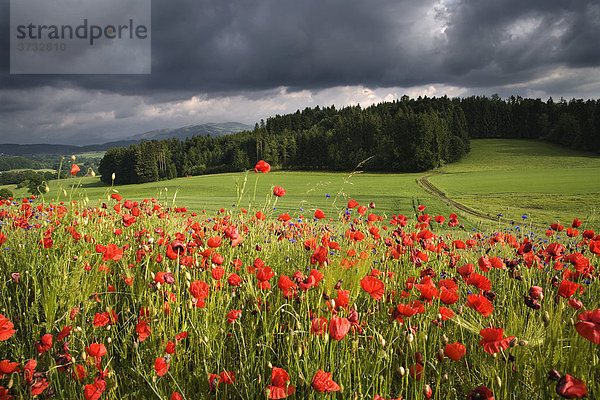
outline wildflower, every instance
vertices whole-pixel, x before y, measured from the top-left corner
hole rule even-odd
[[[470,391],[468,395],[467,400],[494,400],[494,396],[492,391],[486,387],[484,386],[479,386],[474,389]]]
[[[155,361],[154,367],[156,372],[158,376],[162,376],[166,374],[170,366],[171,365],[167,362],[165,357],[157,357]]]
[[[295,387],[290,385],[289,384],[290,378],[288,374],[283,368],[273,367],[271,379],[271,385],[267,386],[268,395],[268,399],[282,399],[287,397],[295,393]]]
[[[271,167],[270,164],[269,164],[263,160],[261,160],[256,164],[254,169],[255,173],[262,172],[262,173],[266,173],[270,172]]]
[[[331,378],[332,373],[330,372],[327,373],[322,370],[318,370],[313,379],[311,385],[315,391],[319,392],[323,392],[325,391],[329,393],[333,391],[340,391],[340,386],[335,382]]]
[[[561,396],[568,399],[579,398],[583,397],[587,394],[587,390],[586,386],[584,382],[568,374],[564,374],[559,380],[556,387],[556,392]]]
[[[456,342],[456,343],[449,344],[451,343],[446,344],[444,351],[444,354],[451,359],[455,361],[459,361],[466,353],[466,348],[463,344]]]
[[[273,190],[273,194],[278,197],[282,197],[286,194],[286,190],[282,187],[276,186]]]
[[[0,341],[4,341],[9,339],[16,332],[17,331],[13,329],[14,325],[11,321],[7,319],[4,315],[0,314]]]
[[[468,299],[466,305],[467,307],[475,309],[478,312],[485,317],[489,317],[493,311],[493,305],[485,296],[481,295],[470,295],[466,298]]]
[[[487,328],[480,330],[480,335],[484,338],[480,341],[479,346],[483,346],[485,351],[491,354],[497,353],[509,347],[510,341],[516,337],[512,336],[503,338],[503,328]]]
[[[341,318],[336,315],[333,315],[329,324],[329,333],[330,337],[338,341],[344,338],[350,329],[351,325],[348,319],[343,317]]]
[[[579,334],[586,339],[600,346],[600,308],[593,311],[585,311],[577,316],[578,321],[575,326],[576,329]]]
[[[372,276],[367,276],[362,278],[360,282],[362,289],[369,293],[373,299],[377,300],[381,300],[383,296],[385,291],[385,287],[383,283],[378,279]]]

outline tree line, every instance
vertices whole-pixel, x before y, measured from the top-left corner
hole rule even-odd
[[[256,124],[253,130],[220,137],[195,136],[182,141],[177,139],[147,141],[127,147],[108,150],[98,166],[104,183],[110,184],[114,173],[114,184],[141,183],[192,175],[240,171],[251,169],[258,160],[264,159],[274,167],[284,169],[350,171],[360,165],[361,171],[420,172],[459,160],[470,150],[469,139],[494,137],[540,139],[579,149],[600,152],[600,100],[546,101],[513,97],[505,101],[495,95],[490,98],[477,96],[460,99],[420,97],[412,100],[407,96],[392,102],[386,102],[364,108],[357,105],[337,109],[333,106],[308,108],[289,114],[275,116]]]

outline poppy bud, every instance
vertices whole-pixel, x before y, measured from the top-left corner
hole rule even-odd
[[[444,381],[448,381],[449,379],[449,377],[447,373],[444,373],[442,377],[442,378]]]
[[[521,340],[518,342],[519,346],[526,346],[528,345],[528,341],[526,340]]]
[[[409,344],[413,342],[414,340],[414,335],[411,333],[409,333],[406,338],[406,340]]]
[[[423,392],[424,396],[428,399],[431,398],[432,394],[432,390],[429,384],[425,384],[423,388]]]
[[[509,347],[516,347],[518,343],[518,339],[515,337],[512,339],[511,340],[509,344]]]
[[[449,343],[449,341],[448,337],[444,334],[442,338],[442,343],[444,346]]]
[[[436,352],[436,356],[439,362],[442,362],[444,358],[444,350],[442,349],[440,349]]]
[[[550,320],[550,316],[548,312],[546,310],[542,316],[542,321],[543,321],[545,326],[547,326],[549,324]]]
[[[496,376],[496,382],[499,388],[500,387],[502,386],[502,381],[500,377],[498,376]]]
[[[406,371],[405,372],[405,368],[401,366],[399,366],[398,371],[398,373],[402,376],[404,376]]]
[[[112,181],[114,181],[116,176],[115,175],[114,171],[111,176]]]

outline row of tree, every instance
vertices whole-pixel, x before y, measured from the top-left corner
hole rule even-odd
[[[253,130],[220,137],[194,136],[183,141],[177,140],[151,141],[107,151],[99,166],[103,181],[110,185],[114,173],[116,184],[141,183],[190,175],[247,170],[262,158],[278,168],[308,170],[338,170],[351,171],[360,165],[361,170],[400,172],[414,172],[427,170],[458,160],[470,150],[469,138],[495,137],[541,139],[580,149],[600,152],[600,101],[563,100],[559,102],[517,98],[502,100],[498,96],[448,99],[448,97],[411,99],[405,95],[399,100],[377,104],[364,109],[359,106],[346,107],[338,110],[334,106],[309,108],[291,114],[277,115],[257,124]]]
[[[99,166],[103,181],[110,184],[114,172],[116,184],[129,183],[140,183],[181,176],[220,172],[241,171],[252,168],[258,159],[267,160],[272,166],[287,169],[316,170],[352,170],[361,164],[361,169],[380,171],[423,171],[460,159],[469,149],[466,120],[461,108],[447,98],[437,100],[426,107],[420,107],[423,100],[386,102],[363,109],[359,106],[346,107],[338,110],[334,107],[323,108],[317,107],[282,116],[278,115],[256,125],[254,130],[215,138],[208,136],[195,136],[186,140],[149,141],[141,144],[107,151]]]

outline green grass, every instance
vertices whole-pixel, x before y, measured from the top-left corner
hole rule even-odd
[[[60,200],[68,199],[71,192],[71,186],[81,184],[79,190],[73,192],[76,199],[83,199],[87,196],[90,201],[106,201],[107,195],[115,191],[129,199],[140,201],[146,198],[157,198],[170,205],[185,206],[191,211],[212,211],[233,206],[248,208],[251,203],[264,203],[265,198],[272,198],[272,186],[283,186],[286,190],[286,195],[277,200],[276,213],[291,212],[302,213],[301,207],[307,216],[312,215],[317,207],[328,213],[336,212],[345,207],[349,199],[354,199],[363,204],[374,202],[378,213],[392,214],[413,212],[413,201],[426,204],[437,212],[447,214],[452,212],[451,208],[419,187],[416,182],[420,174],[358,174],[319,172],[290,172],[276,171],[268,174],[242,173],[235,173],[190,177],[138,185],[122,185],[112,189],[101,184],[98,178],[73,178],[62,180],[60,184],[67,192],[67,196],[60,194]],[[44,196],[47,201],[55,201],[58,194],[56,182],[50,182],[50,191]],[[25,189],[16,190],[9,187],[17,197],[27,196]],[[238,202],[237,190],[245,185],[244,197]]]
[[[520,220],[525,215],[537,222],[547,224],[558,221],[568,223],[574,218],[593,218],[597,224],[600,193],[600,156],[580,152],[541,142],[524,140],[484,139],[472,141],[472,152],[459,162],[446,166],[439,171],[443,174],[431,176],[430,181],[451,198],[472,208],[494,215],[500,213],[509,219]]]
[[[472,151],[460,162],[445,166],[438,171],[444,174],[431,176],[430,181],[452,199],[493,216],[500,213],[513,220],[520,221],[523,215],[539,223],[547,224],[557,221],[567,223],[577,216],[597,223],[598,203],[600,196],[600,157],[541,142],[527,140],[481,139],[471,141]],[[274,186],[283,186],[288,192],[277,203],[275,212],[304,213],[308,215],[318,207],[330,214],[337,213],[351,197],[361,203],[375,202],[377,212],[389,215],[398,213],[409,214],[413,212],[413,203],[427,203],[429,213],[446,215],[456,211],[422,189],[415,181],[425,174],[380,174],[362,173],[350,175],[346,173],[274,171],[268,174],[236,173],[191,177],[139,185],[125,185],[113,188],[126,197],[137,201],[147,198],[159,198],[169,204],[188,207],[192,211],[212,211],[233,206],[247,207],[253,202],[262,202]],[[104,201],[111,189],[101,184],[98,178],[64,179],[61,184],[69,196],[71,185],[82,184],[75,197]],[[50,191],[45,197],[49,199],[57,199],[57,182],[50,182]],[[473,218],[465,215],[460,219],[470,226],[478,224]],[[238,201],[237,191],[246,181],[245,196]],[[9,186],[18,198],[28,195],[25,189],[17,190]]]

